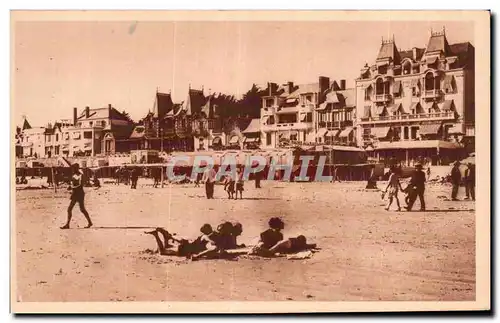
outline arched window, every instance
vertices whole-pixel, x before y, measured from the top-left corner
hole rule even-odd
[[[411,62],[407,61],[403,64],[403,73],[404,75],[411,74]]]
[[[435,88],[435,78],[432,72],[428,72],[425,76],[425,89],[426,91],[430,90],[434,90]]]
[[[376,81],[376,93],[377,95],[384,94],[384,82],[382,78],[378,78]]]

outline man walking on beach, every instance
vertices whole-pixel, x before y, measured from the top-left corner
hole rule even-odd
[[[410,198],[409,203],[407,207],[404,207],[410,212],[413,206],[413,205],[418,195],[420,202],[421,206],[420,211],[425,211],[425,202],[424,195],[426,178],[426,174],[422,170],[422,166],[419,162],[415,165],[416,169],[412,174],[409,186],[412,190],[410,191],[412,192]]]
[[[67,220],[65,225],[59,228],[64,229],[69,229],[72,216],[72,210],[76,203],[78,203],[80,210],[83,214],[87,220],[88,224],[85,228],[90,228],[93,224],[87,211],[84,205],[84,196],[83,183],[82,178],[83,174],[79,167],[76,163],[71,166],[72,172],[71,185],[69,188],[71,191],[70,203],[67,210]]]
[[[216,179],[216,170],[212,168],[207,168],[204,173],[202,181],[204,182],[205,186],[206,195],[207,199],[213,199],[214,191],[214,187]]]
[[[471,163],[468,163],[468,167],[465,172],[465,176],[466,194],[466,200],[468,200],[471,198],[474,202],[475,200],[475,165]]]
[[[452,200],[453,201],[458,201],[457,196],[462,177],[461,178],[461,173],[459,168],[460,164],[460,162],[456,161],[451,171],[452,192],[451,196]]]

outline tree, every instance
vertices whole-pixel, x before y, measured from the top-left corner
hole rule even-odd
[[[124,110],[122,112],[123,117],[127,120],[132,123],[134,123],[133,119],[130,117],[129,113]]]
[[[245,93],[242,98],[238,103],[239,107],[239,116],[246,116],[254,118],[258,118],[260,115],[260,111],[262,104],[262,98],[266,93],[266,89],[262,90],[255,84],[253,84],[250,90]]]

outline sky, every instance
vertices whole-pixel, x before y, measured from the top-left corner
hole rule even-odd
[[[255,83],[263,86],[270,81],[281,84],[291,80],[296,84],[317,82],[319,76],[328,76],[332,80],[346,79],[348,87],[354,87],[354,80],[365,63],[374,63],[383,38],[394,37],[397,47],[402,50],[426,46],[431,29],[442,30],[444,25],[449,44],[468,41],[474,45],[474,26],[472,22],[423,22],[393,21],[361,22],[334,21],[311,22],[125,22],[17,22],[14,27],[13,79],[15,88],[14,94],[13,119],[20,126],[24,115],[33,126],[42,126],[62,118],[71,118],[73,106],[80,111],[86,106],[99,109],[110,103],[120,111],[126,110],[135,121],[143,117],[153,108],[156,90],[172,94],[174,101],[179,103],[186,99],[189,86],[196,89],[204,88],[205,92],[219,92],[241,96]]]

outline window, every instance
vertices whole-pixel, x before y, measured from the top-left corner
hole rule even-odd
[[[306,99],[306,104],[308,104],[312,103],[312,95],[308,95],[304,98]]]
[[[297,114],[284,114],[279,117],[279,123],[293,123],[297,122]]]
[[[419,128],[420,127],[411,127],[411,139],[417,139],[417,135]]]
[[[94,126],[93,125],[93,121],[90,121],[89,124],[90,127]]]
[[[106,127],[106,121],[101,121],[102,127]]]
[[[49,142],[51,142],[51,135],[47,135],[46,137],[46,141]]]
[[[353,120],[352,115],[352,111],[346,111],[346,115],[345,119],[348,120]]]
[[[417,86],[413,86],[412,89],[412,96],[417,97],[419,94],[418,88]]]
[[[80,132],[73,132],[73,139],[78,140],[82,137],[81,136]]]
[[[298,134],[296,133],[292,133],[290,136],[290,140],[295,141],[299,140],[298,139]]]
[[[268,146],[272,144],[272,140],[271,133],[267,133],[266,136],[266,145]]]
[[[365,101],[369,101],[371,100],[372,92],[373,92],[372,90],[372,86],[370,86],[365,90],[364,99]]]
[[[78,122],[77,126],[78,124],[78,127],[80,127],[82,126],[82,122]]]
[[[274,104],[274,99],[270,98],[272,99],[267,99],[266,102],[266,107],[272,107]]]
[[[65,132],[64,135],[64,140],[69,140],[69,132]]]
[[[85,131],[83,135],[84,139],[92,139],[92,131]]]
[[[411,73],[411,64],[408,60],[403,66],[403,74],[406,75]]]
[[[59,134],[56,134],[55,140],[58,141],[59,141]]]
[[[310,111],[308,114],[307,112],[306,121],[307,122],[313,122],[312,118],[313,118],[312,114]]]

